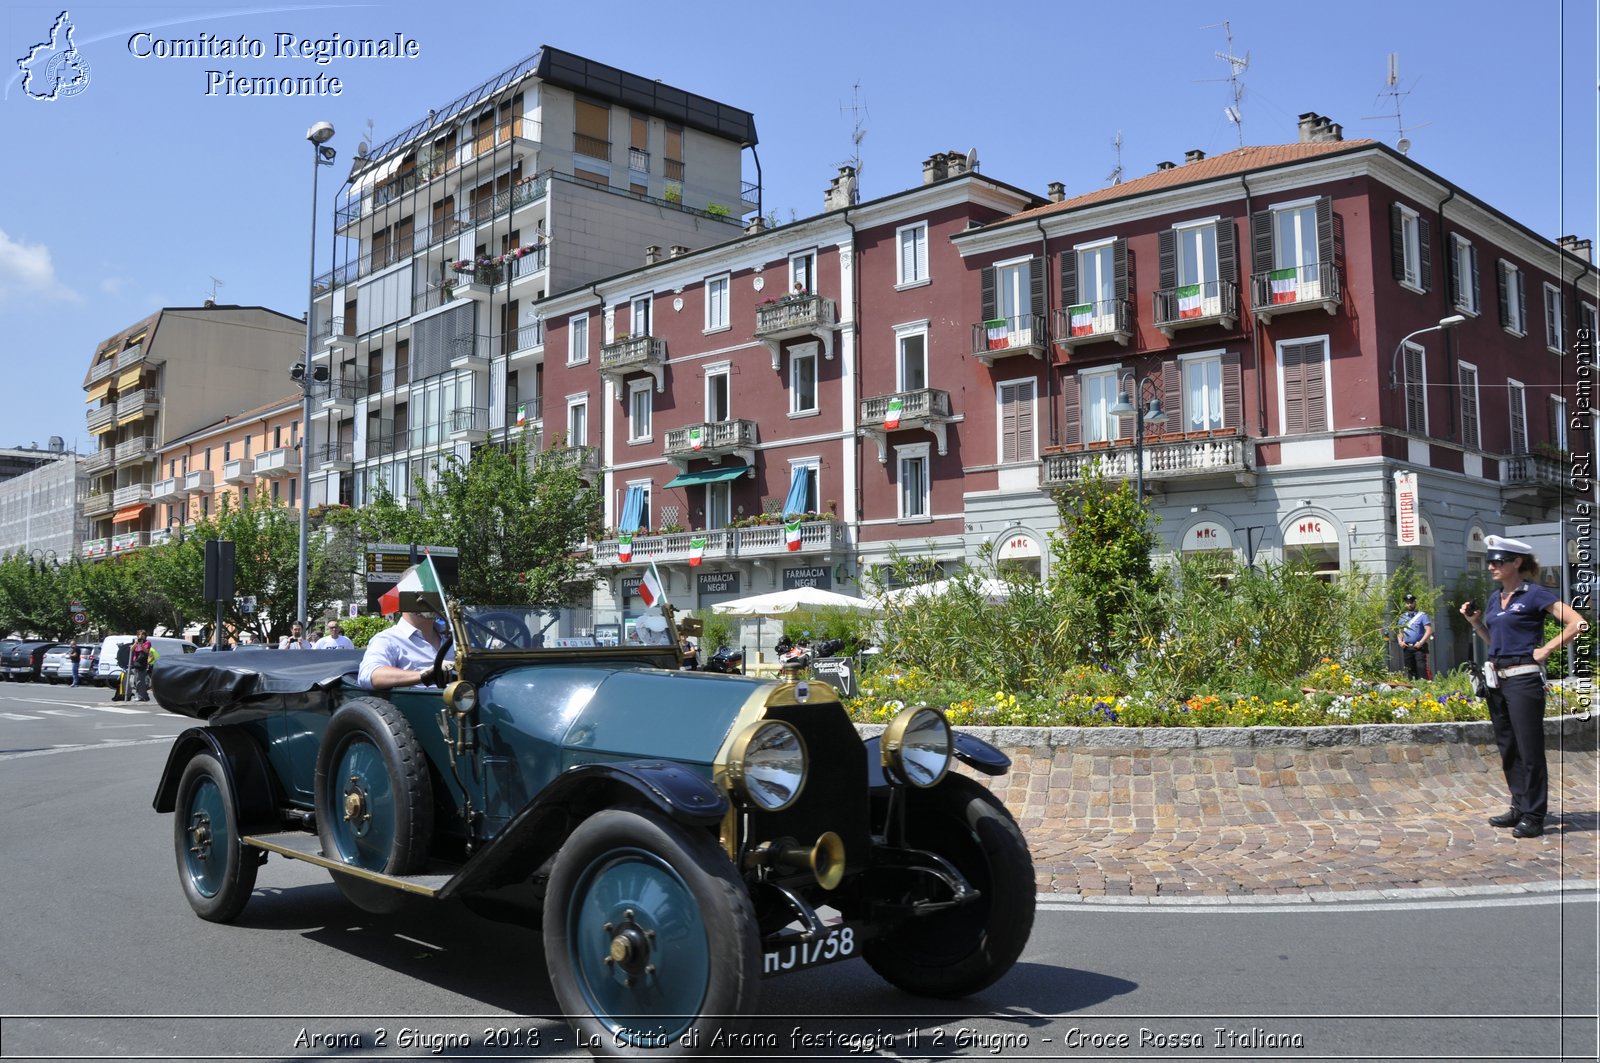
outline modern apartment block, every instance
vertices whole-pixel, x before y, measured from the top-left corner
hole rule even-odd
[[[236,508],[251,500],[266,500],[298,510],[300,465],[299,445],[303,398],[299,392],[237,414],[231,414],[171,442],[160,450],[156,464],[157,480],[151,485],[151,501],[157,506],[151,544],[168,541],[190,522],[212,518],[226,506]]]
[[[342,260],[316,283],[314,365],[327,368],[330,380],[314,392],[312,502],[365,503],[381,485],[401,497],[446,454],[468,455],[472,446],[505,439],[521,418],[537,420],[543,399],[544,329],[534,304],[546,294],[579,286],[634,265],[651,246],[667,254],[723,242],[741,232],[739,216],[756,208],[756,188],[742,180],[742,151],[757,144],[753,118],[744,111],[547,46],[359,155],[334,218]]]
[[[1295,142],[1161,164],[1152,174],[1069,199],[1057,185],[1045,201],[964,169],[964,156],[933,156],[918,189],[858,205],[842,172],[820,216],[628,271],[544,300],[547,439],[590,448],[608,489],[610,534],[594,551],[613,580],[596,604],[601,623],[639,608],[632,591],[643,562],[661,566],[675,601],[690,607],[810,581],[844,590],[861,567],[886,563],[893,551],[1049,572],[1048,536],[1059,527],[1053,492],[1072,489],[1094,464],[1112,478],[1140,479],[1170,553],[1228,549],[1246,561],[1303,557],[1332,577],[1357,567],[1389,575],[1407,561],[1444,588],[1480,570],[1484,534],[1561,520],[1593,482],[1573,471],[1592,452],[1593,363],[1573,355],[1574,336],[1593,335],[1600,280],[1582,242],[1546,240],[1418,163],[1374,141],[1345,141],[1335,123],[1308,113]]]
[[[152,493],[159,478],[157,459],[166,444],[216,420],[227,411],[250,408],[283,391],[285,375],[304,348],[305,322],[266,308],[209,304],[198,308],[164,308],[101,343],[84,378],[88,429],[97,444],[82,459],[91,486],[83,507],[89,528],[81,553],[93,559],[148,545],[152,531],[166,527],[156,523]]]
[[[17,448],[0,451],[0,558],[17,553],[38,561],[65,563],[78,554],[83,536],[82,506],[88,482],[78,455],[66,449],[61,437],[52,437],[49,449]]]

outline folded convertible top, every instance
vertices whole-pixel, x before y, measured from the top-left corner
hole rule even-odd
[[[160,656],[152,669],[152,691],[158,704],[169,711],[198,719],[208,719],[218,712],[244,704],[277,699],[286,695],[309,694],[319,697],[335,689],[347,674],[353,679],[362,658],[362,651],[322,650],[257,650]]]

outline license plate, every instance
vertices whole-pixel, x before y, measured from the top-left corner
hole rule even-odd
[[[854,928],[846,926],[832,929],[822,936],[811,941],[800,942],[764,952],[763,975],[770,976],[847,959],[856,955],[858,944]]]

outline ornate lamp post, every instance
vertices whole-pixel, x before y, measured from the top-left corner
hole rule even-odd
[[[1141,504],[1144,500],[1143,444],[1145,424],[1160,425],[1167,423],[1167,417],[1161,408],[1160,397],[1161,389],[1159,383],[1151,377],[1138,378],[1131,371],[1122,378],[1119,399],[1107,412],[1118,417],[1135,417],[1135,429],[1136,497]],[[1148,403],[1148,409],[1141,409],[1135,402],[1135,398],[1141,403]]]

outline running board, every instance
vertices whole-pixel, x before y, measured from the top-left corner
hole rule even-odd
[[[430,873],[396,876],[354,867],[323,855],[318,835],[297,831],[288,831],[269,834],[243,837],[243,844],[285,857],[310,863],[338,873],[358,878],[391,888],[433,898],[453,876],[449,873]]]

